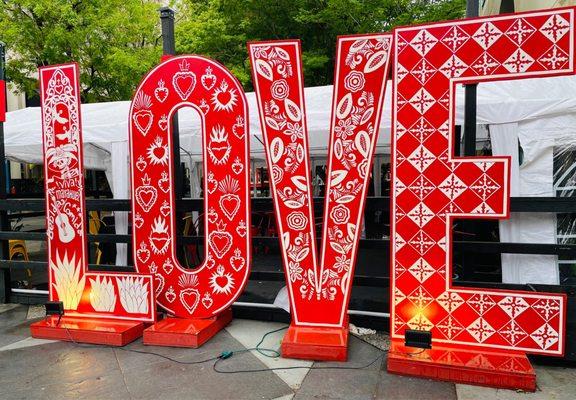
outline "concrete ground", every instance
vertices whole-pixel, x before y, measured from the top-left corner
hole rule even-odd
[[[0,399],[163,399],[279,399],[286,400],[309,399],[415,399],[438,400],[462,399],[498,400],[576,399],[576,370],[556,367],[536,367],[539,390],[533,394],[453,384],[422,379],[402,377],[386,373],[386,353],[374,346],[387,347],[386,337],[358,329],[353,331],[368,341],[352,336],[350,343],[348,363],[316,363],[278,358],[268,358],[254,351],[241,352],[226,360],[220,361],[215,367],[220,371],[235,371],[249,369],[265,371],[246,373],[219,373],[214,371],[214,361],[195,365],[189,363],[217,356],[224,350],[243,350],[254,347],[265,333],[282,327],[282,324],[237,319],[200,349],[189,349],[146,347],[139,340],[122,349],[33,339],[29,336],[28,325],[42,315],[40,308],[17,305],[0,305]],[[267,337],[262,347],[277,349],[284,333],[280,331]],[[371,365],[361,369],[308,369],[327,366],[363,367],[373,361]],[[307,367],[298,369],[271,371],[267,369],[281,367]],[[152,352],[172,358],[174,361],[150,354],[143,354],[135,351]]]

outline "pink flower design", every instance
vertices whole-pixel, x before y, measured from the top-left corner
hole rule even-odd
[[[333,208],[333,209],[330,214],[330,216],[336,225],[337,224],[344,224],[348,222],[349,221],[350,213],[348,209],[348,208],[343,205],[340,204]]]
[[[277,81],[276,81],[272,84],[271,89],[272,97],[277,100],[283,100],[288,97],[289,91],[289,87],[285,79],[281,79]]]
[[[293,212],[288,215],[287,219],[287,223],[289,228],[295,230],[302,230],[307,226],[308,222],[308,220],[304,213],[297,211],[298,212]]]
[[[350,71],[344,80],[344,85],[346,89],[350,91],[355,93],[364,88],[365,82],[364,74],[359,71]]]

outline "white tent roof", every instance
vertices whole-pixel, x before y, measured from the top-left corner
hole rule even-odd
[[[497,124],[535,119],[553,115],[576,112],[576,77],[559,77],[488,83],[479,84],[478,95],[477,120],[479,124]],[[85,167],[106,170],[111,168],[110,158],[112,142],[127,142],[127,126],[130,101],[82,104],[82,122],[85,147]],[[17,161],[32,163],[42,163],[40,108],[31,107],[7,113],[7,120],[5,126],[5,144],[7,157]],[[328,131],[332,97],[332,86],[305,88],[305,96],[311,155],[325,155],[327,150]],[[188,154],[197,160],[202,157],[201,150],[200,121],[194,110],[184,109],[179,112],[181,144],[184,150],[183,155]],[[264,158],[255,93],[247,93],[250,115],[251,148],[254,158]],[[385,106],[382,117],[377,152],[387,154],[389,150],[391,117],[392,83],[388,83]],[[463,89],[460,85],[457,90],[456,111],[456,123],[463,121],[464,110],[464,98]]]

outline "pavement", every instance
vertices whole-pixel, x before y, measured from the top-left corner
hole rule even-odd
[[[189,349],[143,346],[140,339],[122,349],[34,339],[29,336],[29,324],[42,316],[42,309],[35,306],[0,304],[0,399],[163,399],[267,399],[288,400],[311,399],[372,399],[447,400],[456,399],[505,400],[576,399],[576,369],[536,366],[539,390],[534,394],[486,388],[391,375],[386,372],[386,356],[387,340],[385,334],[358,328],[353,328],[347,363],[322,363],[267,357],[255,351],[245,351],[255,347],[265,333],[282,328],[285,324],[236,319],[224,330],[199,349]],[[285,331],[280,331],[267,336],[261,347],[278,349]],[[219,355],[224,350],[240,351],[227,360],[196,363]],[[318,369],[326,367],[365,367],[358,369]],[[271,371],[270,369],[286,367],[298,368]],[[241,370],[257,370],[260,372],[236,372]]]

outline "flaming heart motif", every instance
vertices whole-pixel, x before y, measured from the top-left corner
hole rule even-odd
[[[146,263],[150,257],[150,252],[147,248],[146,244],[141,242],[140,247],[137,251],[137,257],[142,263]]]
[[[174,267],[170,260],[171,259],[166,259],[162,267],[166,274],[170,274],[172,271]]]
[[[151,99],[149,95],[144,94],[144,92],[139,92],[136,96],[133,102],[133,109],[139,110],[133,114],[133,118],[134,124],[143,136],[146,136],[152,124],[153,120],[153,115],[150,109],[152,107],[152,103]]]
[[[173,287],[171,285],[166,292],[165,295],[165,297],[169,303],[173,303],[176,298],[176,294]]]
[[[144,222],[144,221],[140,213],[135,213],[134,220],[134,225],[139,229],[141,228]]]
[[[235,135],[240,139],[244,138],[245,132],[245,126],[243,117],[239,116],[236,119],[236,123],[233,125],[232,130],[234,134]]]
[[[205,71],[205,74],[202,75],[201,80],[202,86],[208,91],[209,91],[213,88],[216,83],[217,77],[212,73],[212,69],[211,67],[207,67]]]
[[[165,200],[162,204],[160,210],[161,214],[165,217],[167,217],[170,213],[171,209],[168,202]]]
[[[242,256],[241,258],[241,253],[240,249],[236,249],[234,252],[234,256],[230,258],[230,264],[233,269],[237,272],[241,270],[244,266],[245,264],[245,260]]]
[[[229,193],[224,195],[220,198],[219,203],[221,209],[224,213],[228,219],[232,220],[235,216],[239,209],[240,205],[240,199],[238,195]]]
[[[150,179],[147,174],[142,179],[143,185],[139,186],[136,190],[136,200],[139,205],[144,209],[148,213],[155,203],[157,198],[157,192],[156,188],[150,185]]]
[[[216,222],[218,218],[218,213],[213,209],[215,208],[210,208],[208,214],[207,213],[208,219],[208,220],[210,223],[214,223]]]
[[[169,94],[169,90],[165,87],[165,83],[162,79],[158,81],[158,85],[155,90],[154,94],[157,100],[162,103],[165,101]]]
[[[211,288],[213,293],[220,294],[229,294],[234,287],[235,282],[233,276],[229,273],[225,273],[225,268],[221,265],[217,267],[216,272],[211,276],[210,281]]]
[[[228,112],[232,111],[237,102],[238,97],[235,89],[228,87],[228,83],[223,80],[220,85],[213,93],[211,100],[215,111],[220,111],[224,110]]]
[[[150,244],[155,254],[164,254],[168,248],[171,239],[168,232],[168,228],[163,218],[159,216],[160,217],[155,218],[151,233],[149,239]]]
[[[202,99],[200,103],[199,107],[204,113],[205,116],[210,110],[210,106],[208,103],[205,99]]]
[[[198,290],[193,288],[188,288],[180,291],[180,295],[179,296],[182,303],[188,312],[192,314],[198,305],[200,300],[200,294]]]
[[[241,220],[236,228],[236,231],[239,236],[244,237],[245,237],[247,233],[247,229],[245,221]]]
[[[170,190],[170,183],[169,181],[167,172],[162,172],[161,175],[161,179],[158,180],[158,182],[159,188],[163,191],[161,192],[168,193]]]
[[[211,308],[212,304],[213,304],[213,300],[211,296],[207,291],[202,298],[202,303],[205,308],[207,309]]]
[[[143,136],[146,136],[152,124],[153,120],[153,113],[149,110],[141,110],[134,113],[133,118],[136,128],[140,131]]]
[[[146,168],[147,164],[147,163],[142,155],[140,155],[136,163],[137,170],[138,169],[141,173]]]
[[[238,175],[239,174],[243,171],[244,167],[239,157],[237,157],[231,167],[234,173]]]
[[[222,165],[227,161],[231,151],[231,147],[228,141],[228,135],[225,131],[224,127],[220,126],[215,126],[212,130],[210,137],[210,141],[208,145],[208,152],[213,162],[218,165]]]
[[[214,252],[217,258],[221,259],[229,250],[232,244],[232,236],[230,233],[223,231],[227,225],[222,222],[218,223],[218,230],[214,231],[210,233],[208,241],[210,246]]]
[[[162,131],[166,131],[166,130],[168,126],[168,120],[166,115],[165,114],[161,116],[158,122],[158,126]]]
[[[188,62],[184,59],[179,65],[180,71],[174,74],[172,81],[174,88],[182,100],[187,100],[190,95],[194,89],[196,84],[196,76],[193,72],[189,71],[189,66]]]
[[[218,185],[218,181],[215,179],[214,178],[214,174],[215,173],[211,172],[208,174],[207,185],[207,189],[210,194],[213,194],[216,189],[217,189]]]

